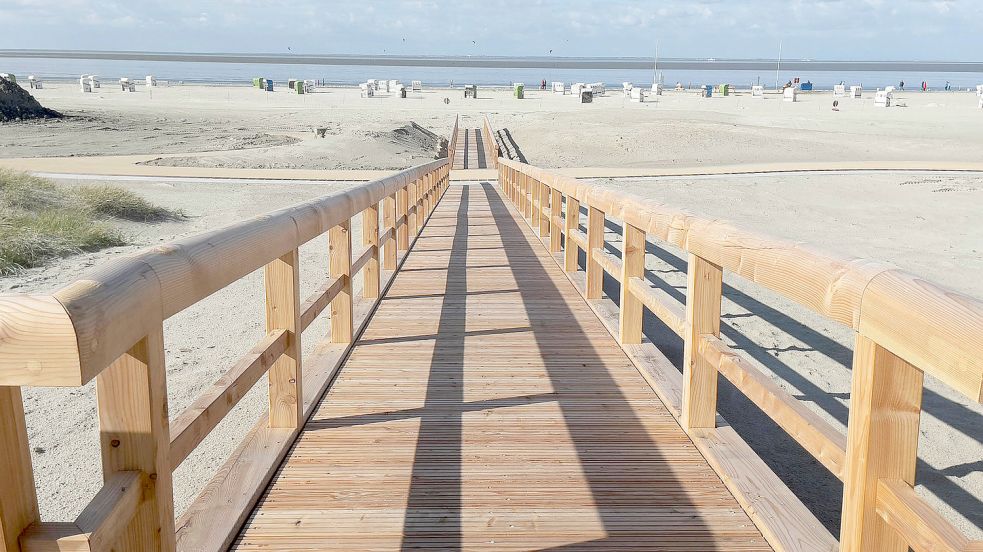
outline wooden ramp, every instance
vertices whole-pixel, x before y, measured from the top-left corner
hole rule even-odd
[[[458,151],[456,152],[454,161],[453,168],[458,170],[471,169],[484,169],[489,168],[484,141],[485,139],[480,128],[463,128],[458,130],[457,147]]]
[[[515,215],[492,183],[469,183],[450,187],[338,376],[303,431],[232,547],[241,550],[337,550],[460,549],[543,550],[770,550],[761,534],[528,227]]]

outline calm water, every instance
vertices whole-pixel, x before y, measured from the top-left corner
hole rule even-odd
[[[145,75],[154,74],[158,79],[176,82],[249,85],[253,77],[260,76],[282,82],[290,78],[323,80],[330,84],[353,85],[371,78],[397,79],[405,83],[418,79],[430,86],[473,84],[488,86],[523,82],[534,88],[542,80],[567,82],[603,82],[610,86],[618,86],[625,81],[644,84],[653,82],[653,70],[565,69],[533,69],[353,66],[250,64],[203,62],[77,60],[5,58],[0,60],[0,72],[10,72],[24,79],[30,73],[47,80],[76,80],[80,74],[96,74],[109,81],[124,76],[141,80]],[[782,71],[780,77],[782,83],[797,77],[804,81],[811,81],[818,89],[830,89],[837,83],[860,84],[869,89],[897,84],[903,80],[910,89],[920,88],[921,81],[927,81],[931,89],[940,90],[949,81],[954,88],[973,89],[983,82],[983,74],[976,73],[860,72],[852,71],[795,73]],[[688,86],[726,82],[739,87],[761,84],[768,88],[775,87],[776,71],[672,70],[662,72],[662,81],[671,87],[678,82]]]

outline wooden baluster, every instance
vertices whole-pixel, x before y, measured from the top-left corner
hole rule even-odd
[[[588,210],[588,242],[586,254],[586,299],[597,299],[601,298],[604,271],[600,264],[596,261],[595,248],[603,248],[604,242],[604,224],[605,216],[603,212],[591,206]]]
[[[425,178],[422,178],[417,181],[415,194],[416,204],[416,230],[415,228],[416,235],[419,235],[422,231],[423,226],[425,222],[425,211],[423,207],[423,198],[425,186]]]
[[[523,196],[523,206],[526,210],[526,220],[532,221],[532,213],[533,209],[532,204],[532,177],[527,174],[522,174],[523,178],[522,181],[526,188]]]
[[[329,277],[342,279],[343,283],[341,292],[331,301],[331,341],[335,343],[348,343],[352,341],[353,335],[353,307],[351,265],[352,261],[350,223],[350,219],[329,229]]]
[[[717,394],[717,370],[698,350],[702,335],[711,334],[719,337],[722,284],[722,268],[691,253],[688,262],[688,282],[686,304],[686,319],[688,331],[684,341],[684,370],[683,377],[682,422],[685,428],[715,428]]]
[[[544,183],[538,183],[540,191],[540,226],[539,230],[541,236],[549,236],[551,227],[549,218],[551,215],[552,208],[550,202],[550,188]]]
[[[644,273],[646,246],[646,235],[644,231],[627,223],[623,223],[622,272],[621,278],[619,339],[622,344],[641,344],[643,313],[642,302],[629,290],[629,283],[631,278],[644,278]]]
[[[417,214],[416,205],[417,201],[416,197],[417,189],[417,181],[412,181],[407,188],[407,228],[409,241],[412,242],[417,233]]]
[[[269,426],[277,428],[288,428],[299,427],[302,419],[302,369],[299,277],[299,251],[295,249],[265,266],[266,306],[266,324],[267,332],[279,329],[288,330],[286,351],[274,364],[269,371]]]
[[[528,181],[530,188],[530,212],[529,216],[531,225],[534,230],[538,230],[541,213],[541,186],[539,182],[531,177],[529,177]]]
[[[408,206],[408,186],[405,186],[396,192],[396,199],[397,247],[399,251],[405,251],[409,249]]]
[[[0,552],[20,552],[18,538],[25,529],[32,524],[40,521],[33,472],[30,448],[27,433],[21,389],[17,387],[0,386],[0,475],[0,546]]]
[[[892,530],[876,512],[876,494],[879,479],[901,480],[913,486],[915,477],[920,411],[923,386],[923,373],[865,336],[857,334],[854,352],[848,428],[840,541],[842,552],[904,552],[909,548],[896,532]]]
[[[376,203],[362,211],[362,241],[364,246],[375,248],[372,256],[363,269],[363,298],[378,298],[380,291],[381,283],[379,237],[379,204]]]
[[[392,230],[393,234],[390,239],[385,242],[383,256],[383,265],[386,270],[392,271],[396,270],[397,264],[397,241],[395,227],[397,218],[396,201],[396,193],[385,198],[383,204],[383,222],[387,232]]]
[[[149,486],[144,495],[146,499],[112,548],[118,551],[175,551],[175,534],[171,464],[168,457],[170,441],[163,331],[162,323],[154,332],[142,339],[97,376],[97,401],[104,482],[120,471],[141,471],[148,474]]]
[[[566,233],[566,239],[564,243],[565,249],[565,262],[564,267],[567,272],[576,272],[578,268],[579,247],[571,237],[575,231],[579,231],[580,221],[580,201],[568,194],[566,201],[565,219]]]
[[[550,218],[551,231],[550,240],[550,252],[555,253],[562,250],[562,231],[559,221],[562,211],[562,194],[559,189],[551,188],[550,210],[551,211]]]

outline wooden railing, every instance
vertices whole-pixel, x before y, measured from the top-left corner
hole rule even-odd
[[[459,130],[459,115],[456,116],[448,147],[448,158],[452,166],[455,161]]]
[[[441,159],[346,191],[260,216],[231,226],[149,249],[109,266],[48,296],[0,297],[0,551],[70,550],[220,550],[228,545],[326,387],[449,182],[449,160]],[[41,523],[20,388],[26,386],[81,386],[96,378],[104,486],[73,523]],[[165,370],[163,321],[265,265],[267,335],[196,401],[169,424]],[[269,410],[175,526],[171,474],[264,374],[269,373]],[[299,291],[299,246],[327,232],[330,279],[305,301]],[[301,359],[301,332],[330,307],[330,335],[307,358]],[[351,220],[361,212],[364,251],[352,255]],[[361,299],[353,296],[353,278],[360,272],[364,280]]]
[[[485,156],[487,160],[487,167],[491,169],[497,168],[497,161],[500,156],[500,149],[497,142],[491,125],[487,116],[483,114],[483,121],[482,132],[485,152]]]
[[[922,500],[913,489],[924,373],[932,375],[975,402],[983,401],[983,303],[878,262],[825,254],[805,245],[752,234],[719,221],[700,218],[645,199],[505,159],[499,159],[499,181],[505,194],[540,235],[605,323],[776,550],[904,551],[983,550],[983,543],[969,541]],[[849,421],[846,435],[802,404],[720,339],[720,311],[724,270],[759,284],[856,331]],[[718,373],[723,375],[844,484],[839,543],[716,413]],[[678,247],[688,254],[688,282],[685,306],[644,280],[647,238]],[[684,340],[683,371],[681,375],[642,334],[642,318],[645,307]],[[623,222],[621,258],[604,251],[604,227],[607,216]],[[602,281],[605,271],[620,283],[620,301],[602,300]],[[587,207],[587,232],[580,231],[580,208]],[[586,271],[578,272],[579,251],[585,251]]]

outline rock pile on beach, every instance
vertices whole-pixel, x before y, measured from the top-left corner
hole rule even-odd
[[[35,98],[17,84],[0,76],[0,122],[42,118],[58,118],[63,117],[59,112],[43,107]]]

